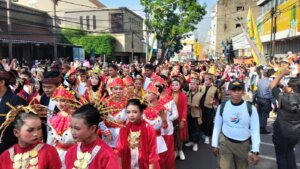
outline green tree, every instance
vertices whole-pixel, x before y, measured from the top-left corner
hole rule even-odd
[[[148,26],[148,30],[153,33],[156,33],[157,39],[161,41],[162,54],[163,56],[160,61],[163,61],[166,53],[169,51],[174,52],[178,52],[183,47],[180,41],[185,38],[189,37],[191,32],[197,29],[197,25],[203,18],[206,13],[206,5],[201,5],[195,0],[140,0],[141,4],[145,6],[146,12],[148,12],[150,16],[148,22],[146,19],[146,25]]]

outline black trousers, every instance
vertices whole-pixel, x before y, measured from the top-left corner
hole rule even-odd
[[[271,102],[271,100],[270,99],[258,98],[257,101],[257,109],[259,117],[260,127],[261,129],[265,129],[267,124],[267,119],[269,118],[269,114],[272,109]]]
[[[206,136],[212,136],[212,134],[214,125],[213,121],[214,123],[215,112],[216,114],[215,109],[212,109],[204,107],[203,109],[202,107],[202,111],[203,123],[201,126],[202,131],[203,131]]]
[[[199,126],[197,118],[192,117],[191,114],[188,114],[187,118],[188,122],[189,139],[189,141],[195,142],[199,142],[200,138],[201,138],[201,134],[200,125]]]

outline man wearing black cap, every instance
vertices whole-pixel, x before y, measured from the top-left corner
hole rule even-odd
[[[248,169],[248,154],[251,150],[251,158],[254,165],[258,163],[259,159],[259,148],[260,140],[259,125],[259,121],[258,114],[256,108],[245,101],[241,99],[244,94],[244,83],[240,81],[236,80],[229,83],[229,93],[232,99],[222,104],[218,107],[215,119],[215,123],[213,132],[212,141],[213,152],[216,156],[220,156],[219,162],[221,169],[232,169],[233,163],[239,169]],[[250,150],[250,146],[252,147]]]
[[[15,83],[15,78],[11,72],[8,72],[4,70],[1,64],[0,65],[0,126],[5,121],[5,117],[8,112],[10,111],[10,107],[5,104],[9,102],[12,106],[25,105],[27,104],[25,100],[21,99],[20,97],[13,93],[9,86]],[[13,125],[9,125],[6,129],[3,134],[3,136],[0,141],[0,154],[7,149],[16,143],[17,143],[17,138],[14,136],[13,131]]]

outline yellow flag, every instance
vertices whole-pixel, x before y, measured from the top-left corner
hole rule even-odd
[[[154,44],[156,41],[156,33],[153,38],[153,41],[151,46],[150,53],[148,61],[151,61],[152,56],[153,52],[153,48]],[[147,50],[147,52],[148,52],[148,51]]]
[[[262,43],[260,37],[257,27],[256,22],[253,16],[253,14],[251,10],[251,8],[250,7],[248,12],[247,19],[247,32],[248,32],[250,37],[252,41],[254,46],[251,46],[251,53],[253,57],[255,62],[259,64],[261,64],[263,62],[262,60],[264,56],[264,51]],[[258,51],[255,51],[255,46]]]

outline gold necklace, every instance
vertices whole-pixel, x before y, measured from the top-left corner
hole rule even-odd
[[[138,148],[140,144],[139,145],[140,141],[141,130],[140,132],[140,130],[136,132],[134,132],[130,130],[129,137],[128,136],[128,141],[130,145],[130,147],[131,149]]]
[[[80,142],[77,146],[77,158],[74,163],[74,169],[87,169],[89,165],[99,151],[101,147],[97,145],[93,148],[92,153],[87,152],[83,153],[80,148],[81,144]]]
[[[13,169],[28,169],[26,168],[33,169],[37,169],[38,167],[38,151],[42,148],[43,144],[38,144],[38,145],[34,147],[34,149],[28,152],[16,154],[14,154],[14,152],[13,148],[9,150],[10,154],[11,154],[11,158],[13,162]]]

